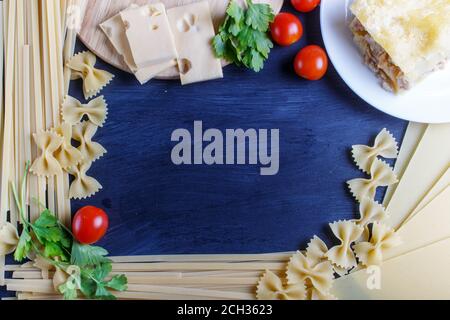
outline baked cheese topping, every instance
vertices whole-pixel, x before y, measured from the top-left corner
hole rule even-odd
[[[407,79],[414,84],[428,73],[436,69],[450,57],[450,0],[356,0],[351,7],[351,10],[374,40],[388,53],[392,60],[404,73]]]

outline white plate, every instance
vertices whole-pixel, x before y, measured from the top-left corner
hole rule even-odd
[[[424,123],[450,123],[450,67],[432,74],[420,83],[407,92],[397,95],[383,89],[378,78],[374,74],[363,62],[362,57],[354,43],[348,26],[351,19],[348,9],[351,0],[322,0],[321,9],[321,26],[324,42],[331,61],[342,78],[353,91],[365,101],[381,111],[401,119]]]

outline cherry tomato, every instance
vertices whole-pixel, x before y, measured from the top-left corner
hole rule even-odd
[[[296,10],[304,13],[312,11],[320,4],[320,0],[291,0],[291,2],[293,6]]]
[[[88,206],[81,209],[75,214],[72,225],[72,231],[75,238],[79,243],[88,245],[93,244],[99,241],[105,234],[108,228],[109,220],[107,214],[101,209],[92,206]]]
[[[288,13],[280,13],[275,17],[274,21],[271,25],[271,34],[274,41],[278,44],[282,46],[288,46],[300,40],[303,35],[303,26],[301,22],[295,15]]]
[[[295,59],[294,65],[295,71],[298,75],[306,79],[311,80],[319,80],[324,76],[327,71],[328,67],[328,58],[326,52],[320,47],[316,45],[311,45],[302,49],[298,54]]]

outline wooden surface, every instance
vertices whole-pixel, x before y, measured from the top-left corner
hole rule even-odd
[[[138,85],[132,75],[119,71],[101,62],[97,66],[116,73],[116,78],[103,92],[109,104],[108,121],[95,137],[109,151],[106,156],[93,164],[90,174],[101,182],[105,189],[89,200],[73,202],[74,210],[85,205],[94,205],[104,208],[110,217],[110,229],[101,244],[114,255],[224,253],[253,253],[293,251],[305,246],[315,233],[328,242],[335,241],[326,231],[328,223],[338,220],[357,217],[357,206],[346,188],[345,182],[350,179],[366,176],[357,170],[351,160],[350,145],[371,143],[381,128],[388,128],[401,143],[406,123],[375,110],[350,91],[331,66],[326,77],[318,82],[303,81],[292,71],[292,62],[297,52],[307,44],[322,44],[319,23],[319,11],[300,16],[304,23],[305,35],[301,42],[286,48],[275,47],[263,71],[259,74],[232,66],[225,68],[225,79],[183,87],[174,81],[153,81],[143,86]],[[178,128],[192,129],[194,120],[203,120],[205,128],[233,129],[240,128],[280,128],[280,174],[272,177],[260,177],[258,166],[205,166],[177,167],[171,163],[170,154],[174,143],[170,142],[171,133]],[[71,94],[82,99],[81,81],[74,81]]]
[[[177,6],[180,6],[200,1],[201,0],[108,0],[88,0],[84,22],[79,34],[80,39],[89,49],[106,62],[117,68],[128,72],[127,67],[120,55],[118,55],[103,32],[99,27],[101,23],[133,4],[143,5],[149,3],[163,2],[167,9]],[[223,21],[229,1],[227,0],[209,0],[214,23],[216,30]],[[172,79],[178,77],[178,70],[174,67],[160,74],[157,78],[162,79]],[[256,2],[270,3],[275,12],[279,12],[284,0],[256,0]]]

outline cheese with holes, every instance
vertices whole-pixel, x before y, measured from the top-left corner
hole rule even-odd
[[[176,60],[174,59],[151,65],[138,69],[134,61],[132,53],[126,36],[125,27],[120,14],[118,14],[102,23],[100,27],[107,37],[116,51],[121,57],[131,72],[133,72],[136,77],[141,84],[144,84],[166,69],[176,66]],[[136,8],[139,6],[133,5],[127,10]]]
[[[179,55],[178,60],[181,81],[183,85],[220,78],[224,77],[220,59],[216,58],[211,44],[215,35],[214,28],[208,1],[204,1],[184,6],[172,8],[167,11],[169,21],[175,41],[176,47]]]
[[[169,61],[177,58],[177,53],[167,17],[164,5],[160,3],[152,5],[148,5],[136,8],[131,8],[120,13],[121,18],[125,28],[126,35],[135,65],[139,69],[160,63]]]
[[[122,58],[125,63],[132,72],[135,72],[137,69],[126,37],[125,28],[120,14],[118,14],[100,24],[100,27],[105,34],[112,45],[116,51]],[[137,8],[137,5],[133,5],[129,8]]]

